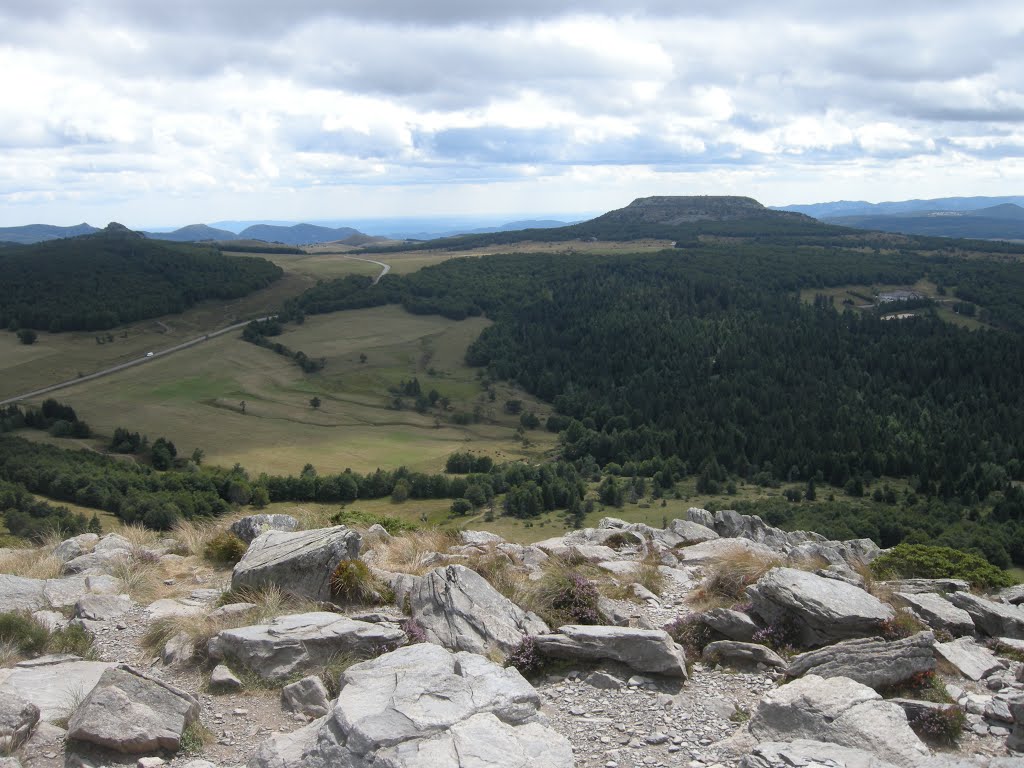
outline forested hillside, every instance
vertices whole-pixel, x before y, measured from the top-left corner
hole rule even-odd
[[[283,275],[281,269],[265,259],[225,255],[210,247],[151,241],[118,225],[111,225],[104,231],[91,235],[3,249],[0,253],[0,272],[3,288],[0,292],[0,327],[62,331],[107,329],[128,322],[182,311],[204,299],[227,299],[240,297],[266,286]]]

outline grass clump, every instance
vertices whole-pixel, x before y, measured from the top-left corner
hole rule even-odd
[[[690,596],[690,602],[703,610],[719,607],[727,607],[746,599],[746,588],[754,584],[771,569],[781,564],[778,560],[759,555],[739,548],[736,552],[712,566],[701,584]]]
[[[62,574],[63,563],[53,555],[51,546],[45,546],[40,548],[31,548],[17,549],[0,554],[0,573],[8,574],[28,578],[44,579],[59,578]]]
[[[5,666],[27,658],[31,658],[46,654],[68,653],[85,658],[93,658],[95,654],[91,638],[85,630],[78,626],[69,626],[52,631],[26,611],[0,613],[0,666]]]
[[[535,612],[552,628],[567,624],[599,624],[601,619],[598,607],[600,595],[596,586],[580,569],[552,557],[546,562],[541,578],[525,587],[521,599],[521,606]]]
[[[384,594],[386,587],[374,576],[365,562],[357,558],[341,560],[335,568],[331,577],[331,593],[334,598],[345,603],[356,604],[378,604],[384,601]]]
[[[892,641],[906,638],[929,628],[910,612],[902,610],[896,610],[894,618],[883,621],[879,627],[879,634],[886,640]]]
[[[434,555],[439,553],[444,554],[451,547],[458,543],[458,535],[455,531],[433,528],[415,530],[393,538],[385,542],[375,542],[368,548],[372,551],[374,565],[386,571],[421,575],[441,564]]]
[[[246,553],[248,546],[243,540],[229,531],[223,530],[211,537],[204,546],[203,553],[206,559],[216,564],[226,566],[232,566],[238,563]]]
[[[978,555],[947,547],[904,543],[898,545],[871,562],[871,569],[877,577],[885,579],[900,578],[953,578],[965,580],[973,587],[983,589],[1011,586],[1014,582],[1011,576]]]
[[[643,539],[636,534],[628,531],[615,532],[601,543],[605,546],[617,551],[628,548],[638,547],[643,545]]]
[[[714,640],[714,633],[703,621],[700,614],[688,614],[679,616],[667,624],[663,628],[672,638],[678,644],[683,647],[687,660],[699,659],[703,652],[704,647]]]
[[[200,753],[205,746],[213,742],[214,738],[214,734],[197,720],[192,723],[183,730],[179,743],[179,751],[187,755],[192,755]]]

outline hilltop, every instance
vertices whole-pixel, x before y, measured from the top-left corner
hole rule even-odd
[[[102,231],[92,234],[3,249],[0,253],[0,272],[4,277],[4,289],[0,297],[0,325],[11,328],[29,328],[52,331],[109,329],[126,322],[180,312],[206,298],[240,298],[279,279],[283,270],[264,259],[225,255],[212,247],[154,241],[113,222]]]
[[[592,223],[616,223],[627,224],[646,223],[667,226],[675,226],[703,221],[771,220],[812,221],[811,217],[802,214],[778,211],[767,208],[753,198],[734,196],[654,196],[637,199],[624,208],[611,211],[594,219]]]
[[[85,223],[66,227],[43,224],[36,224],[14,227],[0,228],[0,240],[7,243],[28,244],[78,236],[98,232],[97,228]]]

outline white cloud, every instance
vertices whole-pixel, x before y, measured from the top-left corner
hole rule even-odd
[[[311,218],[416,212],[591,210],[619,206],[635,195],[690,192],[752,194],[772,203],[859,197],[893,197],[895,168],[909,197],[1019,192],[1024,152],[1024,6],[1003,0],[982,4],[886,3],[876,0],[838,7],[794,0],[771,5],[740,0],[721,10],[717,3],[503,0],[490,3],[462,0],[373,2],[198,0],[159,4],[112,0],[81,4],[0,0],[0,81],[5,108],[0,114],[0,224],[116,219],[139,226],[236,217]]]

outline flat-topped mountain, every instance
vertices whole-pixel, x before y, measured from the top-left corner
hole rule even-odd
[[[361,234],[358,230],[348,227],[331,228],[302,223],[292,226],[256,225],[248,227],[236,236],[240,239],[251,239],[283,243],[289,245],[299,245],[337,241]]]
[[[654,196],[637,199],[624,208],[611,211],[596,218],[595,222],[647,223],[671,226],[701,221],[722,221],[762,219],[810,220],[806,215],[768,209],[752,198],[737,196]]]

